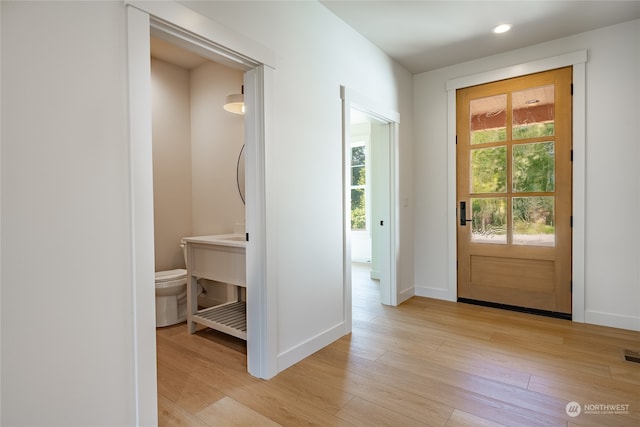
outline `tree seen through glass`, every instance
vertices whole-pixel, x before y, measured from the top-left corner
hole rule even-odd
[[[366,230],[366,196],[365,192],[366,180],[366,154],[365,145],[352,147],[351,152],[351,229],[355,231]]]

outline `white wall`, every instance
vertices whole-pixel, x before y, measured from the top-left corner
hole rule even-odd
[[[1,2],[2,14],[2,198],[1,304],[2,374],[2,426],[125,426],[135,424],[134,400],[131,233],[127,131],[126,31],[124,6],[119,2]]]
[[[638,144],[640,108],[636,100],[640,97],[640,48],[637,43],[640,38],[640,20],[629,22],[478,60],[436,70],[414,76],[415,148],[415,159],[416,205],[415,216],[421,219],[415,223],[415,292],[445,299],[448,295],[447,256],[447,168],[447,96],[445,85],[447,80],[528,62],[584,49],[588,50],[586,69],[586,224],[585,322],[640,330],[640,247],[637,243],[639,232],[638,221],[625,219],[634,216],[640,209],[640,174],[637,167],[640,151]]]
[[[135,404],[133,330],[142,330],[133,319],[131,208],[129,167],[125,6],[120,2],[1,2],[2,34],[2,246],[1,251],[2,425],[126,426],[136,424]],[[280,369],[309,353],[308,341],[323,344],[343,319],[342,295],[341,118],[339,87],[342,83],[401,114],[400,197],[411,197],[411,76],[318,3],[235,3],[193,3],[214,19],[274,49],[279,55],[276,73],[276,100],[273,125],[277,144],[267,148],[268,168],[276,183],[267,190],[277,228],[267,230],[267,236],[277,242],[274,258],[278,287]],[[403,286],[413,283],[410,211],[401,211]],[[152,320],[143,342],[153,342]],[[139,295],[153,295],[151,280],[148,291]]]
[[[267,171],[274,179],[275,185],[267,190],[267,196],[276,210],[266,213],[277,220],[277,230],[267,230],[267,238],[277,242],[277,254],[270,254],[277,264],[267,267],[276,271],[278,291],[278,348],[281,370],[313,350],[312,346],[332,340],[343,329],[342,172],[341,115],[340,85],[344,85],[374,100],[376,104],[401,113],[400,197],[411,198],[411,132],[412,82],[408,72],[394,63],[379,50],[317,2],[182,2],[195,10],[261,43],[276,52],[274,124],[276,145],[266,148]],[[401,233],[401,286],[411,287],[413,283],[411,220],[411,210],[407,208],[400,213]]]
[[[192,208],[193,227],[192,235],[203,235],[233,233],[234,224],[244,222],[244,206],[238,192],[236,178],[237,159],[244,141],[244,116],[224,111],[223,106],[226,96],[232,93],[240,93],[243,80],[243,72],[209,61],[191,71],[191,135],[192,193],[193,197]]]
[[[152,57],[151,62],[153,162],[154,199],[154,243],[155,271],[169,270],[179,268],[186,268],[183,253],[179,245],[182,238],[192,235],[191,123],[191,101],[190,94],[191,82],[189,70]]]

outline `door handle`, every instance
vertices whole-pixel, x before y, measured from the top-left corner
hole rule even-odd
[[[460,225],[462,226],[466,226],[467,221],[473,221],[473,218],[469,219],[466,219],[466,201],[460,201]]]

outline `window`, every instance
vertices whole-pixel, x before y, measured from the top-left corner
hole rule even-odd
[[[351,229],[354,231],[367,231],[367,209],[366,200],[367,196],[366,185],[366,166],[367,150],[366,146],[363,142],[357,145],[353,145],[351,149]]]

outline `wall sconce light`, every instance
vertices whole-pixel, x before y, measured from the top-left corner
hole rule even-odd
[[[223,108],[227,111],[236,114],[245,114],[244,95],[244,87],[243,85],[240,94],[231,94],[226,97],[226,101]]]

